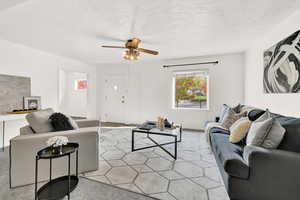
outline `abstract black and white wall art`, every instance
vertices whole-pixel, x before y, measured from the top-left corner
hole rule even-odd
[[[270,48],[264,52],[264,76],[263,80],[264,86],[264,93],[300,93],[300,30],[299,30]]]

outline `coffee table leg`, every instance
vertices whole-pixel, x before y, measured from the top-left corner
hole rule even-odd
[[[135,132],[136,131],[132,130],[132,146],[131,144],[132,149],[131,147],[132,152],[135,151],[134,146],[134,141],[135,137],[134,136]]]
[[[182,140],[182,126],[180,126],[180,137],[179,142],[183,141]]]
[[[175,144],[174,142],[175,146],[174,150],[175,152],[174,151],[175,154],[175,161],[177,158],[177,136],[175,136]]]

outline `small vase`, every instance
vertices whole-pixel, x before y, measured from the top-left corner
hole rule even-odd
[[[165,129],[164,124],[164,123],[161,122],[159,126],[160,131],[164,131],[164,127]]]

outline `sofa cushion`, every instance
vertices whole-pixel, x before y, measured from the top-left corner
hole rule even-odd
[[[49,117],[54,113],[53,109],[50,108],[36,112],[31,113],[26,115],[26,119],[29,124],[35,132],[36,133],[43,133],[50,132],[54,131],[54,130],[50,122]]]
[[[243,159],[243,147],[245,147],[241,144],[233,144],[229,142],[229,135],[224,134],[214,133],[215,134],[211,134],[211,140],[213,148],[215,153],[216,159],[218,159],[223,166],[225,171],[232,176],[240,178],[247,179],[249,175],[249,168]]]

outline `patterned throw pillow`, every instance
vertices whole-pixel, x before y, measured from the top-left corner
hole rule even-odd
[[[282,140],[284,136],[285,132],[285,130],[278,121],[270,116],[270,112],[267,110],[262,116],[253,122],[249,130],[246,143],[248,144],[246,145],[253,145],[262,147],[270,149],[275,149],[278,147]]]
[[[247,118],[249,117],[243,117],[241,118],[235,122],[234,123],[230,128],[230,134],[229,141],[232,143],[238,143],[243,140],[246,136],[248,132],[252,122]]]
[[[221,122],[221,126],[222,126],[227,129],[229,129],[233,123],[242,117],[244,117],[248,114],[246,112],[244,113],[238,113],[234,112],[234,111],[231,107],[225,114],[222,121]]]
[[[235,113],[240,113],[243,106],[239,103],[237,106],[233,107],[232,106],[233,111],[237,112]]]
[[[227,112],[231,109],[236,113],[240,113],[241,112],[243,107],[244,107],[243,105],[239,104],[236,106],[231,108],[231,107],[226,104],[223,104],[222,110],[220,116],[219,122],[222,122],[223,121],[225,116]]]

